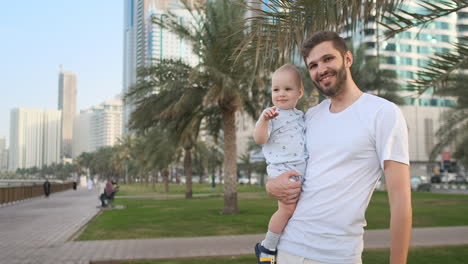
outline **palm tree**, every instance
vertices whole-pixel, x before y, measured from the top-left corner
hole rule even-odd
[[[245,9],[234,1],[222,0],[218,1],[208,1],[203,9],[199,7],[187,7],[198,22],[192,25],[182,25],[175,14],[169,14],[166,19],[155,18],[153,22],[177,34],[183,39],[191,41],[194,52],[200,56],[200,63],[191,71],[191,78],[207,84],[203,97],[203,104],[211,108],[221,118],[224,140],[224,171],[225,175],[224,196],[224,214],[234,214],[239,212],[237,201],[237,172],[236,163],[237,159],[236,136],[236,113],[243,110],[254,116],[258,101],[253,99],[258,95],[258,88],[254,84],[253,77],[256,76],[252,70],[252,62],[247,62],[248,57],[244,57],[235,62],[232,57],[237,47],[240,46],[245,36],[244,32],[245,22],[244,17]],[[256,83],[261,83],[262,79],[258,78]]]
[[[76,159],[76,163],[78,167],[78,173],[82,173],[90,170],[93,157],[93,153],[86,152],[82,152]],[[86,171],[84,170],[85,168],[86,170]]]
[[[129,171],[130,161],[134,160],[134,155],[133,157],[135,145],[135,135],[131,134],[127,134],[124,138],[119,138],[118,140],[119,144],[117,153],[116,151],[113,159],[115,162],[116,166],[122,168],[122,165],[125,171],[125,175],[124,179],[125,183],[129,183],[128,173]]]
[[[468,90],[465,85],[468,81],[468,76],[465,74],[458,74],[456,75],[451,75],[449,79],[445,82],[446,84],[443,89],[439,89],[437,93],[444,96],[452,96],[457,98],[457,104],[444,114],[443,118],[443,122],[436,134],[440,140],[434,147],[430,156],[431,160],[435,160],[445,147],[451,145],[456,145],[455,148],[454,157],[466,162],[468,159],[468,152],[465,150],[468,143],[468,118]]]
[[[366,56],[365,53],[366,45],[362,45],[357,49],[351,53],[355,54],[353,64],[351,68],[353,79],[357,85],[361,89],[365,92],[370,92],[376,95],[384,98],[390,101],[400,105],[404,104],[404,100],[398,93],[400,86],[397,82],[397,75],[394,70],[380,69],[379,65],[380,57],[378,56]]]
[[[212,111],[211,107],[206,107],[203,103],[203,96],[207,86],[201,82],[191,81],[190,75],[192,68],[180,60],[165,59],[156,61],[153,66],[145,68],[139,70],[139,76],[141,80],[136,86],[131,88],[125,98],[134,102],[136,108],[131,117],[130,124],[130,128],[135,129],[144,134],[146,130],[154,128],[158,131],[164,131],[173,143],[175,147],[174,152],[180,146],[184,152],[184,169],[186,176],[186,198],[192,198],[192,152],[198,137],[201,126],[202,120],[208,117]]]
[[[261,8],[252,5],[248,7],[254,15],[248,18],[249,32],[245,39],[241,44],[236,55],[238,57],[243,54],[255,57],[255,65],[257,69],[273,69],[291,60],[300,50],[303,40],[313,33],[320,30],[330,30],[339,31],[345,29],[355,29],[358,24],[365,23],[387,11],[392,10],[402,2],[402,0],[363,0],[359,1],[347,0],[318,1],[302,0],[293,1],[283,0],[273,0],[267,1],[261,0],[266,8]]]

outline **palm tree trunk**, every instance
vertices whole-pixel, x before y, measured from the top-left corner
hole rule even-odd
[[[185,148],[184,151],[185,151],[184,160],[184,170],[186,178],[186,187],[185,198],[187,199],[191,199],[192,197],[192,163],[191,152],[191,148]]]
[[[124,183],[127,184],[129,183],[128,174],[128,162],[129,161],[125,160],[125,174]]]
[[[226,110],[222,112],[224,129],[224,198],[224,207],[223,214],[235,214],[239,213],[237,198],[237,156],[236,139],[235,110]]]
[[[156,185],[157,175],[157,171],[153,170],[151,172],[152,178],[151,176],[152,180],[152,188],[153,192],[156,192]]]
[[[164,183],[164,192],[168,193],[169,191],[169,172],[168,168],[164,168],[162,172],[163,179]]]

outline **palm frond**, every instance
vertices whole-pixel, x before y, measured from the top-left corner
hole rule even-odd
[[[468,6],[468,1],[464,0],[441,0],[436,3],[431,0],[419,0],[417,3],[420,8],[419,12],[409,11],[402,7],[395,10],[390,10],[383,15],[383,19],[378,23],[389,30],[384,33],[387,38],[392,37],[399,33],[414,27],[424,27],[436,19],[460,11]]]
[[[281,64],[290,59],[297,54],[304,39],[313,33],[320,30],[330,30],[339,31],[346,28],[352,30],[356,29],[357,25],[380,16],[384,11],[392,10],[403,1],[399,0],[367,0],[359,1],[347,0],[317,1],[299,0],[295,1],[279,0],[274,0],[270,1],[262,1],[263,7],[248,5],[248,7],[254,15],[247,18],[247,35],[245,39],[239,46],[235,54],[236,58],[246,52],[255,58],[255,67],[271,69]]]
[[[421,71],[417,72],[418,79],[411,83],[419,90],[420,94],[424,92],[429,88],[433,87],[435,92],[447,85],[447,83],[450,79],[451,76],[461,69],[468,65],[468,45],[464,41],[459,43],[453,44],[454,48],[453,50],[446,53],[438,53],[430,58],[427,66]]]

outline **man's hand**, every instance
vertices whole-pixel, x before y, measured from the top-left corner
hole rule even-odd
[[[275,178],[268,181],[266,185],[266,189],[269,194],[273,197],[282,202],[286,204],[293,204],[297,202],[301,191],[301,187],[302,183],[298,181],[291,180],[290,178],[294,176],[302,176],[298,172],[293,170],[294,171],[289,171],[279,175]]]

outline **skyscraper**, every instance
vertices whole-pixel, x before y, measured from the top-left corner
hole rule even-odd
[[[5,171],[7,168],[7,163],[6,165],[7,159],[6,142],[6,138],[4,137],[0,137],[0,171]]]
[[[123,74],[123,95],[127,92],[131,86],[137,82],[136,70],[138,68],[150,65],[152,59],[170,58],[182,58],[187,60],[186,62],[192,65],[196,63],[196,59],[191,50],[191,45],[181,40],[174,34],[166,30],[162,30],[159,26],[151,24],[151,18],[154,16],[161,16],[169,10],[179,16],[184,23],[189,23],[192,18],[188,11],[184,9],[184,6],[180,0],[125,0],[124,5],[124,51]],[[133,108],[132,104],[124,104],[123,109],[123,130],[125,134],[127,130],[126,126]],[[190,0],[191,5],[197,2],[204,2],[201,0]]]
[[[11,110],[10,127],[9,164],[8,169],[13,171],[19,168],[30,168],[35,166],[40,168],[41,166],[60,162],[61,132],[62,114],[60,110],[49,110],[26,108],[16,108]]]
[[[62,141],[61,158],[71,158],[72,156],[73,125],[73,123],[76,113],[77,80],[75,73],[71,72],[64,72],[61,65],[59,76],[58,92],[59,96],[58,101],[58,109],[62,111],[62,133],[61,137]]]
[[[91,152],[95,151],[101,147],[117,145],[118,139],[122,134],[122,101],[118,96],[101,104],[82,111],[80,113],[75,119],[73,143],[73,156],[74,158],[85,152]]]

